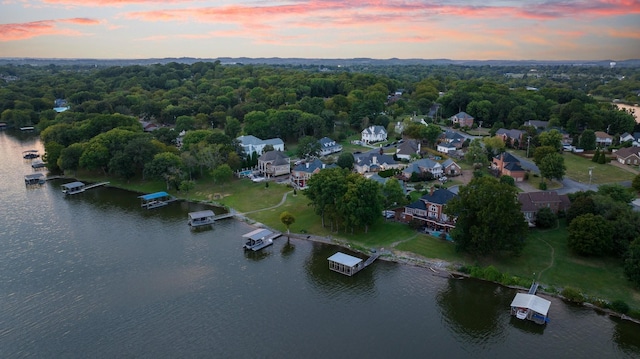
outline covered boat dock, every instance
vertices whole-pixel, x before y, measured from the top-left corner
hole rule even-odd
[[[215,213],[210,210],[205,210],[201,211],[193,212],[188,213],[188,222],[189,226],[194,227],[202,226],[207,225],[213,224],[215,220]]]
[[[511,304],[511,314],[522,320],[527,319],[539,324],[544,324],[550,321],[547,317],[551,302],[533,294],[523,293],[517,293]]]
[[[268,246],[273,244],[273,240],[282,234],[278,232],[273,232],[269,230],[265,229],[257,229],[253,231],[245,234],[242,237],[247,239],[243,247],[250,250],[257,251]]]
[[[140,196],[138,198],[142,199],[141,207],[148,209],[151,209],[161,207],[167,205],[167,204],[176,200],[176,198],[166,192],[162,191]]]
[[[31,174],[25,175],[25,185],[37,185],[44,184],[46,181],[44,175],[40,173],[35,173],[37,174]]]
[[[72,182],[65,184],[61,185],[62,191],[65,195],[75,194],[79,193],[84,192],[86,185],[82,182],[74,181],[76,182]]]
[[[364,262],[362,259],[352,256],[346,254],[341,252],[338,252],[328,258],[329,264],[329,268],[334,271],[350,276],[351,276],[361,270],[364,266]]]

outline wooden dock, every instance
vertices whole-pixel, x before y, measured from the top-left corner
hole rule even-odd
[[[213,220],[214,222],[218,220],[234,217],[237,213],[236,211],[232,209],[230,212],[222,214],[217,215],[213,217]]]
[[[535,295],[539,286],[540,285],[536,282],[533,282],[528,292],[528,294],[533,295]]]
[[[107,185],[111,182],[102,182],[93,184],[89,185],[86,185],[84,189],[86,190],[94,188],[101,186]]]
[[[364,268],[365,268],[374,262],[380,255],[379,253],[375,253],[371,256],[364,262],[363,267]]]

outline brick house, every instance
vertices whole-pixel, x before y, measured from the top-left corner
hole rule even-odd
[[[512,147],[523,148],[523,140],[525,132],[515,129],[507,129],[501,128],[496,132],[496,136],[500,137],[507,146]]]
[[[506,175],[510,176],[514,178],[516,182],[520,182],[524,181],[525,176],[526,172],[521,166],[520,161],[514,156],[507,152],[504,152],[492,159],[491,168],[496,171],[501,175]]]
[[[465,112],[461,111],[455,115],[450,118],[453,124],[457,124],[461,127],[472,127],[474,120],[474,118]]]
[[[308,180],[315,174],[326,168],[333,168],[338,166],[335,164],[327,165],[322,162],[318,159],[308,162],[304,162],[297,165],[292,169],[290,176],[290,182],[293,187],[301,190],[306,189],[308,184]]]
[[[434,189],[432,186],[430,193],[424,195],[418,200],[404,207],[404,211],[400,217],[404,222],[409,222],[415,219],[423,222],[426,227],[435,230],[442,230],[447,232],[455,227],[455,218],[450,217],[443,212],[444,205],[457,195],[446,189]]]
[[[640,165],[640,147],[628,147],[626,148],[622,148],[613,153],[619,163],[629,165]]]
[[[551,209],[553,213],[557,214],[561,211],[566,211],[570,206],[570,200],[566,194],[560,195],[554,191],[538,191],[534,192],[518,193],[518,200],[521,204],[521,210],[526,220],[530,226],[534,225],[537,212],[542,208],[546,207]]]

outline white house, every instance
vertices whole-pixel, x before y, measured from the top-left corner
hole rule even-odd
[[[640,147],[640,132],[637,132],[633,134],[630,134],[626,132],[624,134],[620,135],[620,142],[621,144],[625,142],[631,142],[631,146],[636,147]]]
[[[354,164],[354,168],[358,173],[362,174],[372,172],[378,172],[378,171],[401,167],[401,164],[394,160],[392,156],[384,154],[369,153],[361,156],[357,158]]]
[[[445,142],[442,142],[437,145],[437,150],[438,152],[447,154],[455,152],[458,149],[454,144]]]
[[[342,150],[342,145],[338,144],[333,140],[327,137],[324,137],[319,140],[320,146],[320,154],[321,156],[325,156]]]
[[[385,141],[387,140],[387,133],[386,129],[382,126],[377,125],[375,126],[371,126],[363,130],[361,134],[361,141],[364,143],[369,143]]]
[[[434,178],[440,178],[443,174],[443,168],[441,164],[437,162],[430,159],[421,159],[411,163],[411,164],[402,171],[402,175],[407,179],[411,178],[412,173],[419,173],[430,172]]]
[[[602,131],[595,131],[596,141],[596,145],[600,147],[607,147],[613,144],[613,137],[606,133]]]
[[[258,155],[263,155],[263,150],[266,145],[272,145],[275,151],[284,151],[284,143],[281,139],[277,138],[262,140],[252,135],[245,135],[237,138],[244,151],[245,155],[249,155],[255,151]]]
[[[396,157],[400,159],[410,160],[414,156],[419,156],[421,146],[419,142],[415,140],[407,140],[399,145],[396,150]]]

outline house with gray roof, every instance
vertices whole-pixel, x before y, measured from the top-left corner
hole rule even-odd
[[[290,163],[290,158],[280,151],[275,150],[266,152],[258,158],[258,165],[257,167],[259,172],[266,177],[272,177],[289,174],[291,170]]]
[[[387,133],[386,129],[382,126],[377,125],[375,126],[370,126],[361,131],[361,141],[366,144],[370,143],[386,141],[387,139]]]
[[[524,192],[518,194],[518,200],[521,204],[521,210],[530,227],[534,227],[537,213],[541,208],[549,208],[553,213],[558,214],[558,212],[568,210],[571,204],[569,199],[566,194],[561,195],[554,191],[537,191],[533,192]]]
[[[396,157],[400,159],[410,160],[412,156],[418,156],[420,153],[420,147],[421,149],[420,143],[416,140],[411,139],[404,142],[399,145],[396,150]]]
[[[320,156],[325,156],[333,153],[340,152],[342,149],[342,145],[339,144],[335,141],[327,137],[324,137],[319,140],[320,146]]]
[[[448,159],[441,163],[441,165],[443,170],[443,174],[446,176],[450,176],[452,177],[457,176],[462,174],[462,170],[461,166],[457,164],[454,160],[450,159]]]
[[[292,187],[302,190],[307,188],[309,179],[315,174],[325,169],[338,167],[336,164],[331,164],[327,165],[318,159],[315,159],[310,161],[300,163],[294,166],[289,177]]]
[[[434,178],[440,178],[443,174],[443,168],[441,164],[433,160],[426,158],[411,162],[402,172],[402,176],[406,179],[410,179],[413,172],[418,174],[428,172],[432,174]]]
[[[263,140],[252,135],[245,135],[237,138],[246,155],[251,155],[254,151],[258,155],[262,155],[265,145],[271,145],[275,151],[284,151],[284,143],[280,138],[275,138]]]
[[[372,172],[378,172],[378,171],[401,167],[401,164],[396,161],[392,156],[384,154],[374,153],[368,153],[361,156],[357,157],[354,164],[354,168],[358,173],[362,174]]]
[[[640,147],[625,147],[627,148],[622,148],[614,152],[616,158],[619,163],[633,166],[640,165]]]
[[[496,136],[500,137],[507,146],[512,147],[523,148],[523,137],[525,132],[520,130],[514,129],[509,129],[501,128],[496,131]]]
[[[511,154],[507,152],[504,152],[494,157],[491,164],[491,168],[496,171],[501,175],[507,175],[513,177],[516,182],[520,182],[524,181],[525,176],[526,172],[521,166],[520,161],[516,157]]]
[[[400,217],[403,221],[408,222],[415,220],[423,222],[425,226],[431,229],[447,232],[455,227],[455,219],[444,213],[444,208],[449,201],[457,196],[457,195],[447,189],[437,189],[431,187],[430,192],[422,196],[420,199],[405,206],[404,211]]]
[[[626,132],[621,135],[620,136],[619,141],[621,144],[626,142],[630,142],[632,147],[640,147],[640,132],[635,132],[632,134]]]

